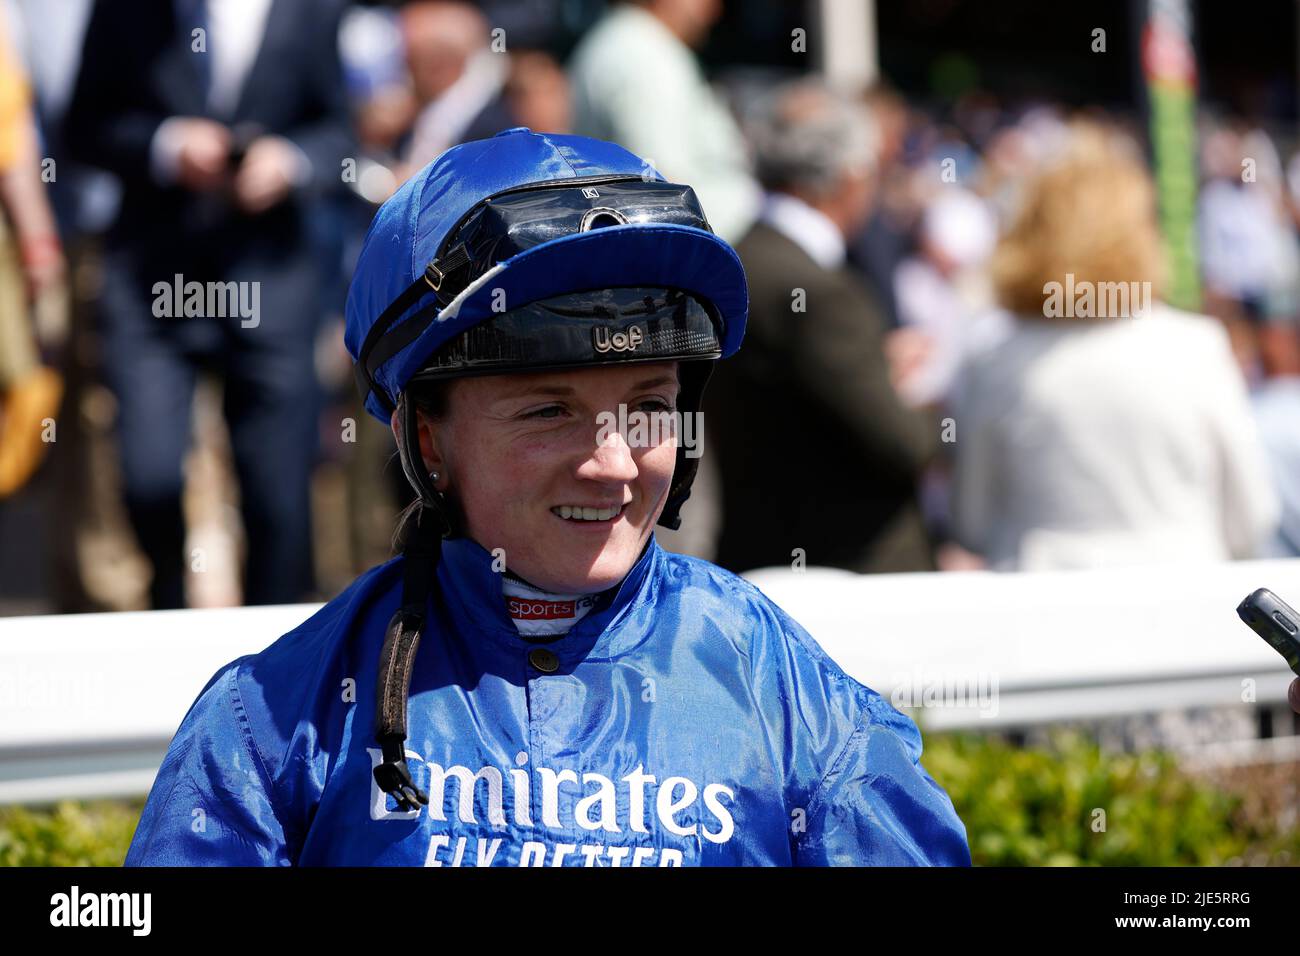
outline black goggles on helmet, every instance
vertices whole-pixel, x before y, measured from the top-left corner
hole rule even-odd
[[[373,392],[386,410],[394,408],[382,388],[376,387],[374,371],[420,336],[442,308],[489,269],[523,251],[562,236],[612,225],[641,222],[679,224],[712,232],[691,186],[621,175],[544,182],[512,188],[479,201],[451,229],[421,276],[385,309],[363,341],[354,373],[363,398]],[[640,361],[720,357],[720,319],[712,304],[678,290],[659,288],[614,288],[574,292],[530,303],[493,316],[440,347],[416,377],[424,379],[456,375]],[[396,320],[432,289],[437,299],[395,328]]]

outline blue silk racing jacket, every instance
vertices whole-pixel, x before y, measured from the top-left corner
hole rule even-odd
[[[920,763],[921,737],[915,724],[874,691],[846,675],[805,630],[751,584],[709,563],[665,551],[652,538],[628,576],[565,635],[542,644],[520,636],[507,610],[493,556],[469,538],[445,540],[430,614],[412,674],[406,748],[412,777],[430,796],[429,805],[403,813],[372,779],[381,752],[373,736],[377,662],[387,623],[400,602],[402,558],[368,571],[306,622],[257,654],[234,660],[216,673],[194,702],[169,747],[126,858],[126,865],[427,865],[433,866],[970,865],[965,829],[947,795]]]

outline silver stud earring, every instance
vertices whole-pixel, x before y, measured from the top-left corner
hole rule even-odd
[[[431,482],[436,483],[440,477],[438,472],[434,471],[429,473],[429,477]]]

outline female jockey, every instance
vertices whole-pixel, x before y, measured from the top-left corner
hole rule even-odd
[[[346,340],[369,411],[393,427],[406,477],[419,493],[401,556],[368,571],[311,618],[263,651],[222,667],[196,699],[171,744],[130,847],[127,864],[592,866],[970,864],[965,829],[947,795],[920,764],[921,740],[916,724],[837,666],[800,625],[747,582],[709,563],[661,550],[652,532],[656,523],[676,529],[700,453],[679,438],[699,404],[713,361],[739,348],[748,309],[745,276],[733,250],[712,232],[690,187],[668,183],[633,154],[608,142],[515,129],[449,149],[380,208],[360,255],[348,298]]]

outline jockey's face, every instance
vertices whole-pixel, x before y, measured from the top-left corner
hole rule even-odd
[[[421,446],[428,468],[439,472],[438,490],[450,490],[460,505],[468,535],[489,551],[503,549],[506,568],[538,587],[558,592],[591,593],[616,585],[634,565],[665,505],[676,461],[677,431],[675,411],[679,388],[676,361],[650,364],[631,364],[549,372],[471,377],[453,382],[445,419],[421,422]]]

